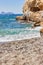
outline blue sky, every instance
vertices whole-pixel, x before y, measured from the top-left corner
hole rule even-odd
[[[4,11],[5,12],[11,12],[18,13],[22,13],[22,8],[25,0],[0,0],[0,12]]]

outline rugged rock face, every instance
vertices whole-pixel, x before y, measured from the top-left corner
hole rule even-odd
[[[43,20],[43,13],[42,15],[43,11],[38,11],[40,12],[32,12],[29,17],[31,21],[32,20],[34,22],[42,22]]]
[[[43,0],[26,0],[26,1],[23,7],[23,13],[27,12],[27,9],[29,12],[29,10],[34,12],[38,11],[43,10]]]
[[[42,25],[43,19],[43,0],[26,0],[23,7],[23,14],[25,14],[21,17],[17,17],[18,20],[28,20],[34,22],[34,27],[37,26],[42,26],[43,28],[43,23]],[[40,30],[43,32],[43,29]]]
[[[26,0],[23,7],[23,14],[25,14],[21,17],[17,17],[17,19],[26,20],[26,19],[31,21],[34,22],[35,22],[35,26],[37,26],[38,23],[40,26],[40,22],[43,22],[43,0]]]
[[[40,22],[43,22],[43,0],[26,0],[25,4],[24,4],[24,6],[23,6],[23,12],[24,14],[28,14],[26,17],[28,16],[28,18],[27,19],[31,20],[31,21],[35,22],[34,26],[38,26],[41,25]],[[30,12],[30,13],[29,12]],[[29,13],[29,14],[28,13]]]

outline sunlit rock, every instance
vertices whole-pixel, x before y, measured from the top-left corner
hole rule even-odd
[[[19,20],[28,20],[36,23],[34,24],[35,26],[40,25],[40,22],[43,22],[43,0],[25,0],[25,2],[23,6],[23,16],[17,17],[16,18],[17,20],[21,19]]]
[[[27,18],[24,14],[24,16],[18,16],[17,15],[16,20],[27,20]]]

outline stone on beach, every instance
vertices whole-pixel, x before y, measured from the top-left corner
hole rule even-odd
[[[42,38],[38,38],[27,40],[18,41],[14,42],[11,42],[0,44],[0,65],[43,65],[43,33],[41,37]]]

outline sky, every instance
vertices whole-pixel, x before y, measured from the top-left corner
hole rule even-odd
[[[11,12],[18,13],[22,13],[22,8],[25,0],[0,0],[0,12]]]

